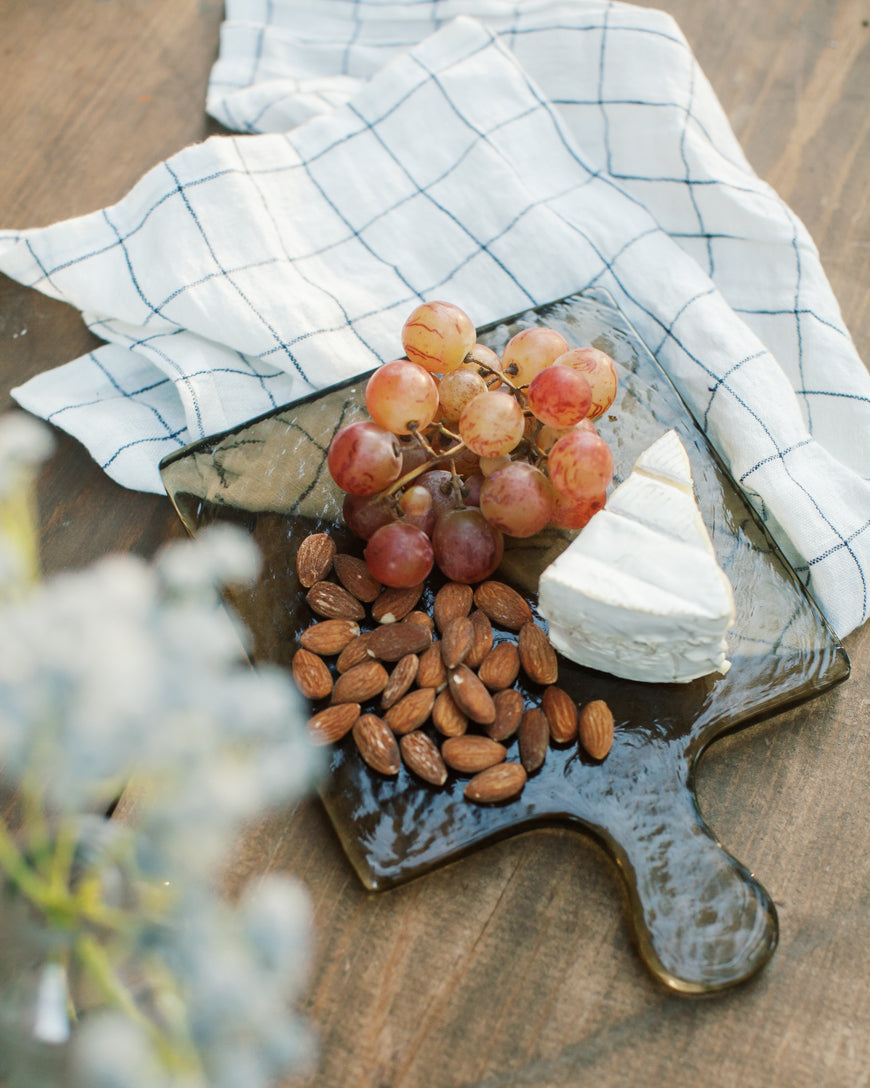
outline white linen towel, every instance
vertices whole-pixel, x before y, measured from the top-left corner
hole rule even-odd
[[[19,404],[76,435],[111,476],[128,487],[160,491],[159,458],[182,445],[401,354],[397,330],[421,298],[446,298],[462,306],[478,325],[585,288],[607,287],[653,351],[841,637],[867,619],[870,566],[870,379],[845,328],[811,239],[793,213],[750,169],[708,84],[674,21],[660,12],[617,3],[477,0],[393,4],[362,0],[231,0],[207,99],[210,113],[247,134],[212,138],[154,167],[117,205],[45,229],[0,231],[0,271],[77,307],[106,346],[14,389]]]

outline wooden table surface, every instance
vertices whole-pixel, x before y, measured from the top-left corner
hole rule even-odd
[[[361,889],[316,799],[266,822],[249,836],[232,866],[230,887],[273,867],[297,873],[310,889],[315,911],[316,956],[303,1007],[320,1033],[322,1059],[306,1088],[560,1088],[571,1085],[851,1088],[870,1085],[870,728],[870,625],[844,640],[854,668],[849,681],[819,699],[718,742],[702,762],[698,792],[705,817],[725,846],[752,869],[777,903],[781,944],[769,965],[753,982],[705,1001],[674,997],[653,984],[632,948],[616,873],[597,847],[574,833],[544,830],[501,843],[397,890],[371,894]],[[120,198],[144,171],[178,149],[219,130],[204,114],[204,94],[224,8],[218,0],[4,0],[0,6],[0,227],[30,227],[97,209]],[[661,0],[685,32],[756,170],[777,189],[809,227],[862,358],[870,352],[870,0]],[[41,535],[46,572],[79,567],[114,549],[146,554],[182,533],[167,498],[125,491],[105,477],[78,444],[58,431],[57,451],[40,478]],[[13,385],[96,346],[76,312],[0,277],[0,366],[5,410]]]

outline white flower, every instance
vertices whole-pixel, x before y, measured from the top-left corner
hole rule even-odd
[[[35,418],[23,413],[11,412],[0,417],[0,495],[6,494],[8,488],[18,482],[22,469],[31,469],[48,458],[53,450],[54,443],[49,428]]]
[[[217,585],[232,586],[248,585],[254,581],[260,568],[260,555],[252,539],[242,529],[223,523],[216,523],[201,531],[197,538],[197,547],[193,550],[184,543],[169,544],[157,555],[155,569],[169,587],[187,593],[193,590]]]
[[[144,1030],[119,1014],[103,1013],[87,1017],[74,1034],[72,1053],[72,1071],[76,1088],[171,1088],[172,1082],[158,1061]]]
[[[305,740],[305,707],[287,671],[274,667],[252,668],[246,655],[247,633],[218,595],[230,583],[247,583],[257,575],[256,547],[241,529],[213,527],[196,540],[170,545],[152,565],[132,556],[119,556],[52,578],[0,608],[0,761],[28,792],[28,802],[86,831],[73,858],[71,889],[99,887],[104,905],[129,914],[125,950],[160,1016],[187,1023],[203,1070],[170,1075],[147,1034],[121,1015],[89,1017],[72,1033],[77,1084],[89,1088],[266,1088],[311,1057],[311,1035],[292,1008],[310,966],[311,909],[304,891],[286,877],[271,876],[254,883],[234,905],[217,894],[221,869],[244,826],[274,804],[291,804],[309,791],[325,763],[325,754]],[[131,776],[135,813],[130,835],[100,835],[101,817],[82,824],[82,813],[104,810]],[[77,883],[85,870],[97,883]],[[74,946],[76,933],[64,934],[68,948]],[[0,463],[5,454],[0,430]]]

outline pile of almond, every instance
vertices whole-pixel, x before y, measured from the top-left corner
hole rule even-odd
[[[418,608],[425,592],[422,584],[406,589],[385,588],[372,578],[363,560],[338,551],[329,535],[317,532],[304,539],[296,555],[297,574],[315,621],[302,632],[291,666],[295,682],[306,699],[323,704],[308,720],[308,734],[315,744],[335,743],[350,733],[364,762],[382,775],[397,775],[403,764],[427,783],[441,788],[452,771],[469,777],[463,796],[477,803],[498,803],[518,796],[530,775],[542,766],[551,742],[559,746],[579,742],[590,758],[603,760],[613,741],[614,719],[606,703],[598,699],[580,707],[558,683],[558,660],[543,628],[537,625],[528,602],[509,585],[492,579],[474,586],[448,581],[435,593],[430,614]],[[539,705],[530,705],[515,684],[521,672],[542,689]],[[517,736],[519,761],[508,760],[507,742]],[[516,636],[496,641],[498,629]]]

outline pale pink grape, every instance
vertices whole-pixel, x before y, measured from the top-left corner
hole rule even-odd
[[[366,407],[373,421],[395,434],[403,435],[426,428],[434,418],[439,404],[438,388],[430,373],[417,364],[406,360],[394,360],[379,367],[371,376],[366,386],[365,397]]]
[[[442,301],[430,301],[417,306],[407,319],[402,330],[402,344],[408,358],[432,373],[446,374],[456,369],[461,364],[476,341],[476,331],[468,315],[456,305]]]
[[[523,437],[525,422],[523,411],[516,399],[511,393],[496,391],[481,394],[472,400],[464,409],[459,421],[459,434],[468,447],[480,456],[493,457],[508,453],[515,448]]]
[[[588,433],[597,434],[597,427],[586,417],[573,427],[563,428],[555,428],[544,425],[537,433],[536,440],[537,449],[546,454],[558,440],[575,429],[587,431]]]
[[[433,504],[432,497],[428,489],[419,484],[414,484],[404,490],[399,501],[399,505],[404,515],[418,516],[426,513],[431,509]]]
[[[453,421],[458,420],[465,406],[475,397],[488,390],[484,378],[474,371],[466,369],[459,369],[444,376],[438,386],[438,395],[444,418]]]
[[[503,468],[511,463],[511,458],[509,454],[504,454],[496,457],[481,457],[479,463],[480,471],[484,476],[488,476],[499,469]]]
[[[586,430],[575,428],[556,442],[549,452],[547,465],[550,478],[555,489],[572,497],[593,497],[606,490],[612,480],[614,465],[612,453],[608,445],[601,437]]]
[[[404,522],[415,526],[431,537],[436,518],[432,497],[428,490],[419,484],[415,484],[406,489],[399,500],[399,506]]]
[[[569,346],[564,337],[557,331],[544,326],[534,326],[516,333],[507,343],[502,353],[502,368],[514,384],[520,386],[527,386],[537,373],[554,362],[556,358],[568,350]]]
[[[498,376],[502,369],[502,363],[497,351],[479,342],[473,346],[472,350],[460,366],[460,370],[468,370],[481,376],[489,388],[494,388],[501,384],[501,380]]]

